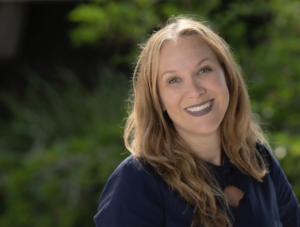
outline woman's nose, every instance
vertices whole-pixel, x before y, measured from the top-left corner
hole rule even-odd
[[[192,98],[196,97],[196,98],[200,96],[206,92],[206,90],[203,86],[203,84],[201,84],[198,80],[197,82],[197,78],[193,77],[191,77],[188,81],[187,83],[186,92],[189,97],[194,97]]]

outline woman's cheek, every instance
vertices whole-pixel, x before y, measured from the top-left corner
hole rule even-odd
[[[171,108],[174,108],[174,104],[175,106],[180,95],[180,91],[177,89],[172,88],[171,90],[171,88],[167,88],[164,92],[163,99],[163,101],[167,110]]]

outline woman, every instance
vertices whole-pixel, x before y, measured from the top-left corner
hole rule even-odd
[[[300,208],[296,198],[278,162],[262,142],[264,138],[252,114],[247,90],[238,67],[231,56],[229,45],[206,25],[192,19],[178,17],[153,34],[142,48],[133,77],[134,89],[133,106],[126,125],[124,134],[125,144],[131,155],[123,161],[110,177],[100,199],[98,211],[94,218],[97,227],[173,227],[206,226],[222,227],[227,226],[261,226],[265,227],[284,226],[300,226]]]

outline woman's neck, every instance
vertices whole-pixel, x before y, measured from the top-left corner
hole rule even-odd
[[[187,135],[180,135],[194,154],[198,157],[205,161],[206,161],[218,166],[222,166],[223,165],[222,161],[221,150],[221,136],[220,130],[219,130],[214,133],[207,135]]]

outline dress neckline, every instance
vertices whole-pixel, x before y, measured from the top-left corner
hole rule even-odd
[[[225,167],[228,166],[229,159],[226,153],[222,150],[221,155],[221,160],[222,164],[221,166],[217,165],[214,164],[206,161],[204,162],[206,163],[214,169],[217,170],[224,170]]]

